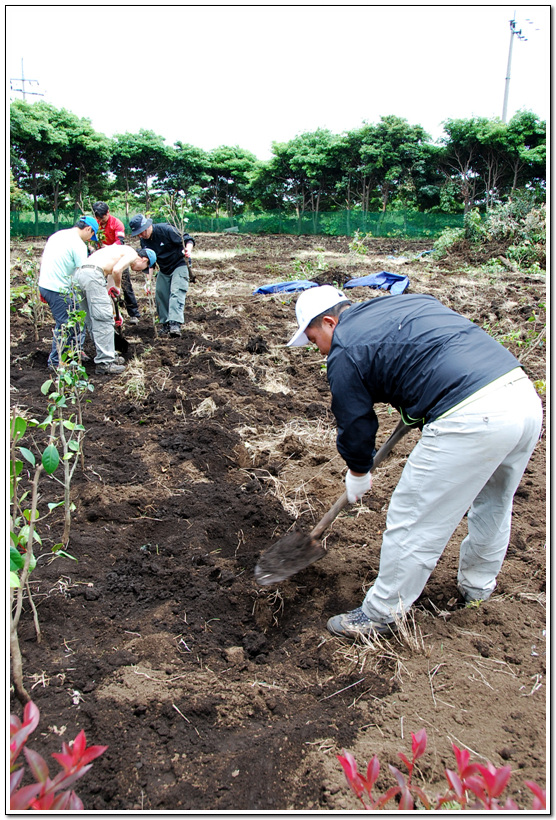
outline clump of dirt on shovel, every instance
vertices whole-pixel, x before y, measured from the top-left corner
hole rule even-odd
[[[292,530],[262,554],[255,569],[255,577],[258,583],[265,585],[283,580],[320,559],[326,554],[326,550],[319,541],[298,530]]]

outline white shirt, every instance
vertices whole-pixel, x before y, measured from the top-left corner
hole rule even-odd
[[[48,238],[42,256],[38,286],[52,291],[59,292],[67,291],[71,284],[71,277],[75,270],[87,261],[87,248],[86,244],[79,235],[77,227],[58,231]]]

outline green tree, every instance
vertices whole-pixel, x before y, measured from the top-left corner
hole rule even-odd
[[[520,111],[515,114],[507,125],[507,135],[508,151],[507,162],[511,175],[511,180],[507,192],[510,196],[518,188],[528,186],[538,188],[544,191],[546,186],[546,123],[529,111]]]
[[[286,143],[273,143],[272,148],[273,156],[270,161],[259,165],[254,175],[252,189],[254,199],[264,207],[277,208],[295,213],[299,220],[306,211],[313,215],[314,230],[321,211],[337,207],[337,187],[342,176],[342,152],[344,145],[342,138],[325,129],[318,129],[313,132],[303,133]]]
[[[209,153],[206,168],[206,173],[210,180],[205,191],[204,203],[212,205],[217,217],[223,208],[229,217],[233,217],[233,212],[242,210],[249,198],[251,178],[255,171],[258,160],[252,153],[237,146],[220,146]]]
[[[265,210],[287,210],[287,203],[284,194],[284,181],[280,172],[280,163],[278,157],[274,156],[269,161],[259,161],[253,171],[250,184],[250,201],[253,207]]]
[[[445,147],[442,165],[446,176],[458,190],[458,196],[466,213],[474,206],[479,184],[478,174],[476,169],[479,161],[480,144],[477,132],[478,127],[475,119],[448,119],[443,124],[444,131],[448,135],[440,140]]]
[[[208,172],[209,158],[206,152],[192,145],[177,141],[174,145],[172,156],[166,174],[160,184],[161,189],[176,199],[184,201],[189,210],[199,205],[201,195],[204,189],[211,183],[212,179]]]
[[[305,210],[305,199],[304,195],[305,181],[292,169],[291,162],[293,151],[290,143],[281,143],[273,142],[272,147],[273,155],[269,161],[257,165],[254,171],[251,183],[251,195],[254,202],[264,209],[291,212],[295,211],[298,216]]]
[[[20,187],[33,195],[36,225],[38,221],[39,195],[54,212],[55,229],[57,228],[59,210],[62,205],[73,204],[75,213],[84,209],[84,200],[89,186],[98,188],[108,171],[109,143],[106,137],[94,131],[88,118],[80,118],[63,108],[59,109],[42,101],[31,103],[16,101],[11,105],[10,118],[12,168],[15,178]]]
[[[384,212],[393,207],[430,209],[439,203],[441,179],[437,170],[437,149],[429,143],[429,137],[420,125],[411,125],[404,119],[392,115],[381,117],[379,124],[364,123],[362,127],[347,132],[342,139],[342,175],[336,191],[348,210],[357,206],[364,214],[379,209]]]
[[[301,193],[301,211],[310,210],[313,214],[316,221],[319,212],[330,206],[332,197],[336,184],[342,175],[341,152],[343,145],[337,136],[326,129],[317,129],[316,131],[303,133],[289,142],[290,164],[292,175],[298,182]]]
[[[39,196],[47,191],[50,185],[59,185],[63,154],[68,146],[68,136],[65,131],[56,127],[57,109],[43,101],[33,103],[17,100],[10,105],[10,140],[11,166],[17,185],[32,196],[35,216],[35,225],[38,225]]]
[[[382,211],[384,212],[393,198],[397,195],[404,183],[413,182],[423,158],[423,145],[429,137],[420,125],[411,126],[405,119],[391,115],[383,117],[376,127],[367,133],[372,137],[369,141],[363,141],[360,151],[361,159],[367,168],[372,168],[380,196]]]
[[[412,203],[421,212],[439,212],[443,210],[441,206],[441,194],[444,182],[444,178],[440,169],[440,160],[443,154],[443,148],[428,142],[421,145],[421,154],[412,167],[410,176],[413,195]]]
[[[348,132],[346,136],[346,149],[344,165],[344,177],[347,195],[346,202],[358,201],[360,209],[365,213],[371,210],[373,202],[373,198],[376,194],[378,183],[378,175],[376,167],[373,161],[369,161],[367,146],[371,146],[376,143],[376,126],[365,122],[362,127]]]
[[[13,171],[10,168],[10,211],[23,211],[27,209],[30,203],[29,197],[17,184],[14,177]]]
[[[473,207],[489,208],[508,197],[519,187],[530,185],[542,188],[545,184],[546,138],[546,125],[530,112],[518,112],[507,125],[499,119],[478,118],[448,120],[443,124],[447,137],[443,139],[445,150],[443,160],[444,171],[448,179],[459,188],[459,195],[466,213]]]
[[[480,199],[478,204],[482,205],[487,209],[500,199],[501,194],[504,189],[507,175],[507,167],[506,162],[508,150],[507,137],[507,125],[498,119],[476,118],[476,135],[478,143],[478,154],[475,169],[481,181],[478,191]]]
[[[129,201],[131,192],[135,189],[135,178],[133,170],[134,135],[130,133],[118,134],[112,139],[110,157],[110,170],[115,176],[115,186],[118,191],[123,191],[126,217],[129,218]]]
[[[163,137],[156,135],[153,131],[142,129],[136,134],[127,133],[115,135],[112,144],[110,169],[115,176],[117,186],[125,191],[125,203],[126,217],[129,216],[130,194],[143,195],[145,204],[145,210],[149,210],[151,190],[151,185],[155,188],[161,185],[162,180],[173,159],[173,150],[166,146]]]
[[[88,118],[79,118],[71,115],[60,122],[60,127],[65,126],[69,139],[68,151],[65,157],[65,187],[70,196],[76,218],[83,212],[91,209],[87,205],[88,200],[104,199],[109,187],[108,173],[110,165],[111,149],[111,140],[104,135],[95,131]],[[61,114],[67,113],[62,110]]]

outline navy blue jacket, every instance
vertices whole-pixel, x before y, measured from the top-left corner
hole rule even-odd
[[[504,347],[471,321],[443,305],[431,295],[402,294],[375,298],[352,306],[341,313],[335,330],[327,363],[327,375],[332,394],[332,408],[337,424],[337,449],[351,470],[363,473],[372,467],[378,423],[374,403],[387,403],[398,409],[406,423],[421,426],[435,419],[484,386],[520,365],[519,361]]]

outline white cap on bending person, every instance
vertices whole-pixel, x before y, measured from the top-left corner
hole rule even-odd
[[[299,327],[297,331],[287,344],[287,346],[301,346],[311,344],[305,333],[306,329],[313,320],[322,313],[340,303],[349,301],[343,292],[329,285],[324,285],[317,287],[308,289],[301,294],[298,299],[296,305],[296,316]]]

